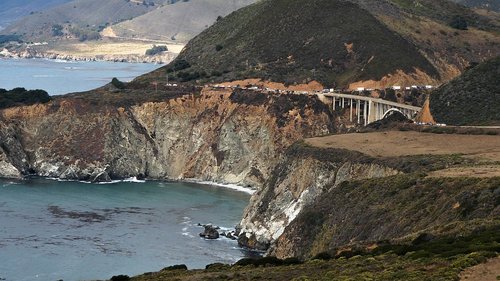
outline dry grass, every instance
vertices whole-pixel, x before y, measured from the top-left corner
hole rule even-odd
[[[480,178],[493,177],[500,177],[500,165],[484,165],[486,166],[464,167],[458,167],[441,170],[430,172],[428,176],[431,177],[476,177]]]
[[[150,49],[154,44],[161,45],[167,45],[169,51],[173,53],[178,54],[185,45],[169,43],[163,44],[144,41],[111,41],[105,40],[103,41],[75,42],[64,43],[50,48],[49,52],[61,54],[80,56],[90,56],[107,55],[111,54],[116,55],[144,55],[147,49]]]
[[[424,133],[409,131],[389,131],[385,132],[362,133],[338,135],[307,139],[306,142],[311,145],[323,148],[340,148],[357,151],[376,157],[395,157],[409,155],[427,155],[462,154],[472,157],[492,161],[500,161],[500,136],[480,135],[451,135]]]
[[[490,281],[499,280],[500,272],[500,257],[495,257],[497,258],[490,259],[488,262],[471,267],[463,271],[460,275],[460,281]]]

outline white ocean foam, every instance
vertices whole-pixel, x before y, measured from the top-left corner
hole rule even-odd
[[[124,183],[144,183],[147,181],[145,180],[140,180],[135,177],[130,177],[132,178],[128,178],[121,180],[113,180],[109,182],[99,182],[96,184],[109,184]]]
[[[144,183],[147,181],[145,180],[140,180],[136,178],[138,177],[129,177],[131,178],[123,179],[122,182],[131,182],[140,183]]]
[[[77,180],[65,179],[58,178],[52,177],[47,177],[46,179],[62,182],[76,182],[88,184],[99,184],[103,185],[108,184],[113,184],[126,182],[135,183],[144,183],[147,181],[145,180],[140,180],[135,177],[128,178],[121,180],[113,180],[109,182],[101,182],[93,183],[95,182]]]
[[[68,60],[58,59],[46,59],[44,60],[48,60],[58,63],[76,63],[78,62]]]
[[[235,184],[223,184],[210,181],[203,181],[191,180],[187,180],[187,182],[190,182],[205,185],[209,185],[223,187],[238,191],[246,193],[251,195],[255,193],[256,191],[255,189],[243,187]]]

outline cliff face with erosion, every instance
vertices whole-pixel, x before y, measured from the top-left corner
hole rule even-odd
[[[326,106],[315,98],[290,95],[286,96],[261,94],[257,92],[204,90],[200,93],[161,99],[153,102],[127,103],[120,105],[97,103],[83,95],[58,98],[47,104],[11,108],[0,111],[0,177],[16,177],[22,174],[36,174],[42,176],[93,181],[103,181],[138,176],[156,179],[198,179],[258,187],[268,178],[280,155],[290,144],[303,137],[326,134],[333,131],[332,118]]]
[[[300,142],[290,146],[263,187],[253,195],[240,224],[239,243],[244,246],[267,251],[268,254],[282,259],[292,257],[307,259],[323,253],[335,256],[343,252],[363,251],[392,243],[418,243],[419,239],[433,239],[437,237],[462,236],[498,225],[500,177],[474,178],[433,178],[427,176],[426,172],[462,165],[470,165],[472,160],[453,155],[422,155],[391,157],[373,157],[360,152],[334,148],[319,148]]]
[[[305,209],[315,202],[330,189],[335,188],[340,184],[346,181],[361,179],[384,177],[399,174],[398,170],[382,164],[360,153],[344,150],[339,150],[333,153],[316,152],[314,148],[309,148],[301,142],[290,147],[272,173],[270,178],[262,188],[252,196],[250,204],[246,209],[240,227],[239,243],[246,247],[265,250],[282,235],[286,227]]]

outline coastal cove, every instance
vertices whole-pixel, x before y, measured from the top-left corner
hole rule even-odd
[[[89,61],[73,61],[42,59],[18,59],[0,58],[0,88],[9,89],[17,87],[23,87],[27,89],[41,89],[46,91],[51,95],[60,95],[68,93],[85,91],[100,87],[110,82],[113,77],[115,77],[122,81],[127,82],[138,76],[160,67],[160,65],[147,63],[125,63],[119,62]]]
[[[190,183],[156,181],[136,182],[116,182],[112,184],[91,184],[69,181],[60,181],[41,178],[32,178],[23,180],[0,180],[0,273],[1,280],[88,280],[109,278],[114,275],[125,274],[131,275],[158,270],[168,265],[185,264],[190,268],[202,268],[207,264],[218,262],[233,263],[249,253],[238,247],[237,242],[223,237],[216,240],[204,240],[197,235],[204,230],[197,223],[218,225],[224,230],[234,228],[240,219],[244,208],[250,199],[248,194],[223,187]]]

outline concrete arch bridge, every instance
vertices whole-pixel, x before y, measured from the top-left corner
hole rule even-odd
[[[409,119],[414,120],[422,108],[381,99],[363,96],[337,93],[317,93],[318,97],[332,108],[333,112],[339,109],[349,109],[351,122],[355,121],[359,124],[366,125],[375,121],[382,119],[385,115],[391,111],[398,111],[405,115]]]

